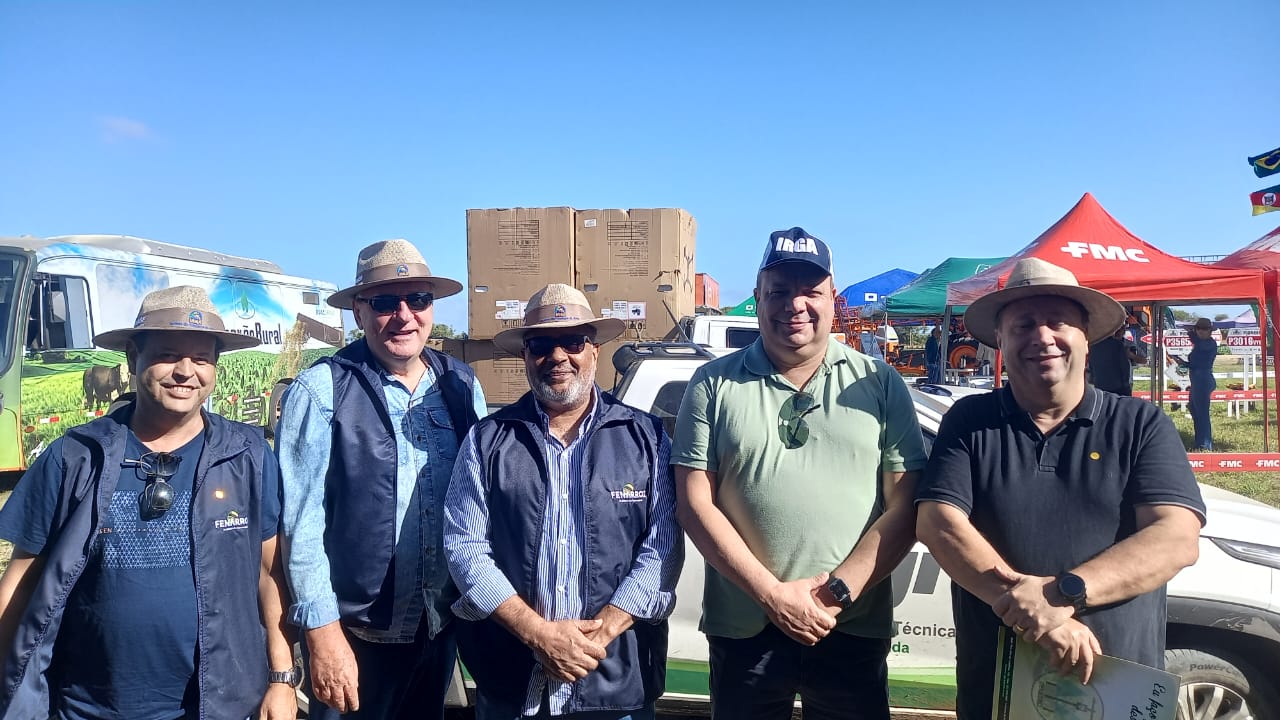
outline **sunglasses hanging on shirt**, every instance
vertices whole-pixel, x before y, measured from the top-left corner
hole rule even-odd
[[[138,496],[139,513],[142,520],[149,521],[160,518],[172,507],[175,497],[175,491],[168,481],[177,471],[182,457],[166,452],[149,452],[136,459],[125,459],[124,465],[139,468],[143,471],[147,484]]]

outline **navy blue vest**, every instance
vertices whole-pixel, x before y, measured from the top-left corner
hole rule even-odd
[[[258,603],[262,540],[261,513],[262,457],[268,450],[260,430],[206,412],[205,446],[197,467],[190,523],[198,617],[197,666],[201,718],[243,718],[255,712],[266,690],[268,666]],[[39,580],[7,652],[0,702],[4,718],[26,719],[49,716],[49,691],[46,676],[68,594],[83,570],[91,544],[101,528],[101,508],[109,507],[119,476],[133,404],[87,424],[68,430],[61,442],[65,467],[53,532],[43,554],[45,559]],[[248,526],[231,531],[218,528],[208,503],[200,502],[209,486],[225,492],[219,507],[237,507],[249,521]]]
[[[344,624],[385,630],[389,628],[394,597],[395,523],[397,454],[395,436],[385,396],[380,366],[363,338],[316,362],[330,366],[333,380],[333,406],[331,454],[325,485],[325,547],[331,570],[331,580]],[[446,354],[424,349],[424,358],[435,374],[459,444],[477,420],[473,400],[474,374],[468,366]]]
[[[584,501],[584,618],[594,617],[608,603],[627,574],[650,524],[649,502],[634,500],[650,493],[663,429],[660,419],[626,406],[603,391],[582,463]],[[534,598],[546,500],[544,434],[533,394],[527,393],[520,401],[481,421],[476,428],[477,453],[485,467],[485,486],[491,527],[497,529],[490,538],[494,561],[526,602]],[[608,647],[608,655],[596,670],[577,682],[567,712],[637,709],[657,699],[664,692],[668,623],[639,620]],[[493,618],[478,622],[456,621],[459,652],[482,692],[522,706],[535,661],[532,651]]]

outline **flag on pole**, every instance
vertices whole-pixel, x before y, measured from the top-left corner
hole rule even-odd
[[[1280,172],[1280,147],[1271,151],[1257,156],[1249,157],[1248,160],[1251,165],[1256,176],[1260,178],[1269,176]]]
[[[1250,194],[1251,202],[1253,206],[1252,213],[1254,216],[1273,211],[1280,210],[1280,185],[1276,185]]]

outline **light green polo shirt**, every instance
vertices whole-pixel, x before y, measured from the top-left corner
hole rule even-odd
[[[881,470],[910,471],[923,469],[927,459],[911,396],[902,378],[889,366],[831,339],[822,365],[806,387],[819,406],[803,417],[809,427],[809,438],[801,448],[787,449],[779,429],[782,404],[799,390],[774,369],[759,339],[747,348],[708,363],[696,371],[686,391],[677,420],[671,463],[716,473],[716,502],[758,559],[781,581],[790,581],[832,570],[844,561],[868,526],[883,512]],[[767,615],[745,592],[707,565],[700,630],[715,637],[744,638],[758,634],[768,623]],[[839,630],[859,636],[885,638],[893,635],[891,586],[888,579],[863,594],[839,619]]]

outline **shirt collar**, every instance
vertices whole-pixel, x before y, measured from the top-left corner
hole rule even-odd
[[[1101,392],[1091,385],[1087,384],[1081,402],[1068,416],[1067,421],[1086,421],[1092,423],[1097,420],[1101,409]],[[1012,387],[1007,384],[998,392],[998,397],[1002,415],[1005,419],[1020,415],[1029,417],[1029,413],[1020,407],[1013,396]]]
[[[761,377],[771,377],[780,374],[774,366],[764,349],[762,337],[758,337],[755,341],[741,352],[745,353],[744,362],[745,369],[752,374]],[[828,343],[820,371],[826,372],[834,365],[848,361],[838,346],[840,344],[833,338],[829,338]]]
[[[587,430],[592,427],[602,405],[601,392],[598,384],[593,384],[591,406],[580,427],[579,438],[585,435]],[[549,434],[549,417],[535,395],[534,404],[542,429]]]

